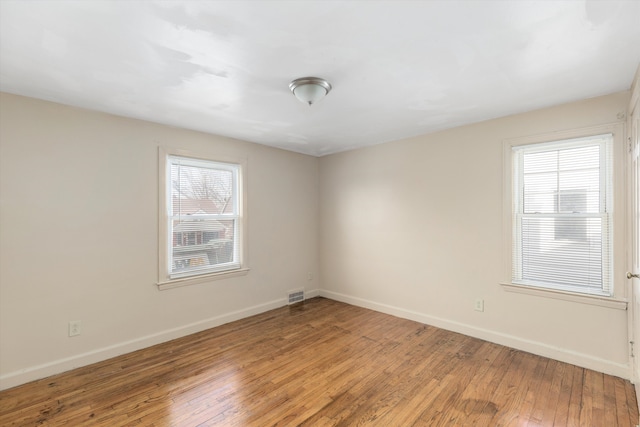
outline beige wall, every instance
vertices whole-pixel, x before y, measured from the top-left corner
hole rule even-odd
[[[250,143],[77,109],[2,93],[0,105],[0,387],[6,387],[139,348],[285,304],[286,291],[297,288],[315,289],[315,283],[307,280],[308,272],[318,273],[317,235],[318,185],[318,159]],[[163,291],[157,290],[158,255],[158,145],[187,149],[214,156],[248,159],[249,275]],[[82,320],[82,336],[70,338],[66,335],[69,320]]]
[[[321,246],[322,295],[432,324],[529,351],[625,377],[629,376],[627,345],[627,314],[625,310],[505,291],[499,283],[502,278],[502,140],[617,122],[627,108],[629,93],[625,92],[489,121],[442,132],[320,158]],[[624,274],[624,232],[616,235],[619,250],[616,265],[618,279]],[[484,298],[485,312],[474,311],[475,298]],[[625,280],[618,280],[615,284],[624,298]],[[621,144],[617,154],[624,153]],[[621,186],[617,194],[625,194]]]
[[[502,141],[506,139],[615,122],[628,105],[629,94],[625,92],[317,159],[240,141],[82,110],[6,94],[0,95],[0,389],[207,328],[285,304],[286,291],[304,286],[307,291],[402,316],[629,378],[627,350],[627,316],[624,310],[507,292],[500,286],[502,258]],[[245,157],[248,163],[249,243],[249,275],[163,291],[157,289],[158,146],[167,146],[227,157]],[[78,337],[67,337],[67,322],[81,319],[84,333]],[[473,311],[475,298],[485,299],[485,312]],[[307,282],[308,271],[316,277]]]

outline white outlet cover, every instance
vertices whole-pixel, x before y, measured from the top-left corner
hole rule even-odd
[[[81,334],[81,321],[70,321],[68,327],[68,333],[69,337],[77,336]]]

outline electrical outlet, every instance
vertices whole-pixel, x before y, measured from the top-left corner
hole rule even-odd
[[[309,272],[308,275],[308,281],[312,281],[313,279],[313,273]]]
[[[475,311],[483,312],[484,310],[484,300],[482,299],[476,299],[475,301],[475,305],[474,307]]]
[[[68,327],[68,333],[69,337],[77,336],[81,334],[81,321],[70,321]]]

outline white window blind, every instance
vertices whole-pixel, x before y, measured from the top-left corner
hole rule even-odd
[[[240,269],[240,241],[239,170],[238,165],[168,155],[167,202],[169,278],[187,277],[201,274]]]
[[[536,286],[581,293],[604,295],[612,295],[612,153],[613,135],[608,134],[568,140],[513,147],[513,244],[512,279],[513,283]]]

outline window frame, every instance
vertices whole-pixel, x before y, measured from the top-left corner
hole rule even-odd
[[[622,122],[604,125],[504,140],[503,146],[503,278],[500,283],[506,291],[515,292],[622,309],[626,309],[626,290],[623,274],[619,270],[625,266],[618,261],[622,256],[617,254],[624,254],[626,236],[624,232],[624,163],[626,154],[624,150],[624,127]],[[610,154],[612,158],[610,162],[612,183],[611,206],[611,244],[609,249],[611,254],[611,295],[579,292],[557,287],[539,286],[532,284],[514,283],[512,277],[512,268],[514,261],[514,224],[513,206],[515,193],[513,186],[517,184],[515,176],[516,169],[514,149],[538,144],[542,147],[547,144],[574,139],[592,137],[604,134],[613,134],[613,140]]]
[[[246,200],[246,176],[247,170],[246,159],[230,158],[207,155],[186,150],[159,146],[158,155],[159,212],[158,219],[158,280],[157,284],[160,290],[223,279],[247,274],[249,270],[248,265],[248,260]],[[236,251],[238,259],[226,268],[172,273],[170,269],[172,254],[173,230],[169,223],[173,216],[171,202],[171,166],[173,158],[182,158],[196,166],[200,164],[212,166],[220,166],[220,169],[235,171],[234,190],[237,196],[233,199],[235,214],[228,217],[235,220],[234,244],[238,246]]]

